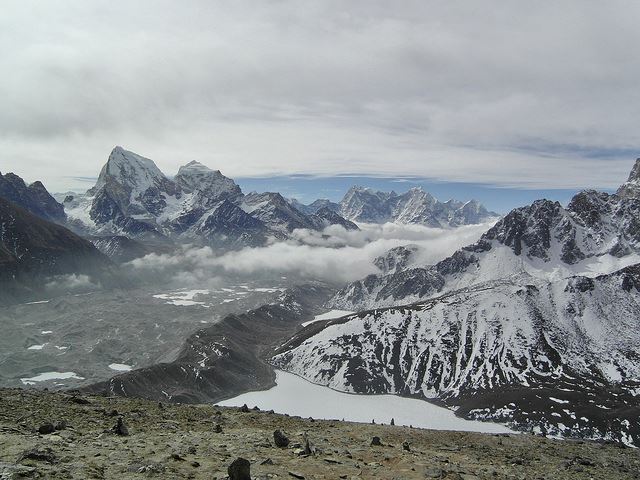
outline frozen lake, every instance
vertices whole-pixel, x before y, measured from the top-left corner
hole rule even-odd
[[[326,387],[311,383],[295,375],[276,370],[276,386],[266,391],[250,392],[219,403],[222,406],[241,406],[246,403],[249,407],[257,406],[264,410],[273,410],[278,413],[323,419],[342,419],[352,421],[370,423],[373,419],[377,423],[389,424],[393,416],[395,424],[440,430],[450,430],[495,433],[514,433],[502,424],[466,420],[456,417],[453,411],[419,400],[400,397],[393,395],[356,395],[339,392]]]

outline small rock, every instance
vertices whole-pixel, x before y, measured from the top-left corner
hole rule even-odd
[[[259,464],[262,465],[273,465],[274,463],[271,458],[268,458],[264,460]]]
[[[177,453],[176,454],[175,452],[170,455],[170,458],[176,461],[185,461],[185,458],[181,456]]]
[[[200,466],[200,463],[196,461],[193,461],[190,463],[192,467],[197,468]]]
[[[214,428],[214,432],[217,433],[222,433],[223,431],[223,429],[221,425],[220,424],[216,424]]]
[[[195,455],[197,451],[196,452],[196,447],[192,445],[188,447],[187,452],[188,454]]]
[[[64,430],[67,428],[67,424],[65,420],[58,420],[53,423],[53,425],[55,430],[58,431]]]
[[[39,433],[44,435],[53,433],[55,430],[54,426],[52,423],[46,422],[39,426],[38,430],[38,434]]]
[[[239,411],[243,413],[249,413],[250,411],[247,405],[245,404],[239,408]]]
[[[301,479],[303,480],[306,478],[301,474],[296,472],[290,471],[288,472],[289,476],[290,476],[297,479]]]
[[[112,428],[112,432],[116,434],[117,435],[124,436],[128,436],[129,434],[128,428],[126,426],[123,421],[122,417],[118,417],[116,425]]]
[[[376,436],[372,437],[371,446],[382,446],[382,445],[380,437]]]
[[[289,438],[280,430],[275,430],[273,434],[275,446],[279,448],[287,448],[290,442]]]
[[[404,441],[402,444],[402,446],[403,450],[408,452],[411,451],[409,442],[408,441]]]
[[[442,478],[444,474],[443,470],[439,468],[435,467],[429,467],[425,470],[424,475],[425,473],[425,478]]]
[[[393,417],[390,422],[390,424],[391,426],[395,426],[395,422]]]
[[[228,468],[228,472],[229,480],[251,480],[250,471],[250,462],[243,458],[239,457],[235,460],[234,460]]]
[[[88,405],[92,403],[87,399],[83,397],[78,396],[74,396],[69,400],[73,403],[80,405]]]
[[[5,479],[10,480],[29,477],[33,477],[36,473],[36,468],[28,466],[9,464],[11,463],[0,462],[0,479]]]
[[[317,451],[315,447],[310,441],[306,433],[307,432],[303,433],[303,437],[304,447],[303,445],[305,455],[315,455]]]
[[[54,453],[51,448],[47,447],[42,448],[34,447],[35,448],[28,449],[22,452],[22,453],[18,458],[17,463],[27,459],[29,460],[42,461],[47,462],[53,464],[58,462],[58,458]]]

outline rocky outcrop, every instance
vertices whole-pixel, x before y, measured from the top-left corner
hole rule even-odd
[[[57,202],[49,193],[41,182],[37,181],[27,186],[22,178],[12,173],[8,173],[4,175],[0,174],[0,197],[19,206],[20,207],[43,219],[58,223],[65,223],[66,217],[63,205]]]
[[[410,264],[414,262],[416,254],[421,250],[417,245],[406,245],[390,249],[386,254],[375,258],[373,262],[376,267],[378,267],[383,274],[396,273],[406,269]]]
[[[42,219],[12,203],[0,198],[0,283],[2,284],[0,298],[25,295],[41,286],[52,276],[70,274],[96,275],[104,278],[108,277],[112,266],[111,262],[90,243],[60,225]]]

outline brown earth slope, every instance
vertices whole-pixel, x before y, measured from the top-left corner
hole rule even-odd
[[[159,478],[223,479],[227,477],[227,468],[238,456],[250,461],[252,479],[282,478],[331,479],[413,479],[436,478],[461,480],[490,479],[623,479],[640,478],[640,456],[637,450],[605,444],[551,440],[527,435],[502,435],[433,431],[382,425],[370,425],[336,421],[314,421],[252,410],[244,411],[207,405],[162,404],[145,400],[117,397],[75,397],[67,393],[38,392],[33,390],[0,389],[0,478],[120,479]],[[275,447],[273,432],[277,429],[283,430],[292,442],[285,448]],[[119,435],[111,431],[120,418],[129,435]],[[312,454],[303,452],[305,434],[310,441]],[[371,445],[373,436],[379,437],[381,445]],[[37,433],[48,429],[54,433]]]

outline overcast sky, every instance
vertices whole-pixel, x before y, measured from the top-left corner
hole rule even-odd
[[[80,186],[82,177],[95,177],[116,143],[155,160],[164,172],[172,176],[180,165],[195,159],[235,177],[297,174],[425,177],[439,181],[483,183],[520,189],[555,188],[612,188],[624,180],[640,150],[640,27],[640,1],[576,1],[543,2],[521,1],[260,1],[46,1],[4,0],[0,20],[0,172],[13,171],[30,180],[41,179],[54,191]]]

